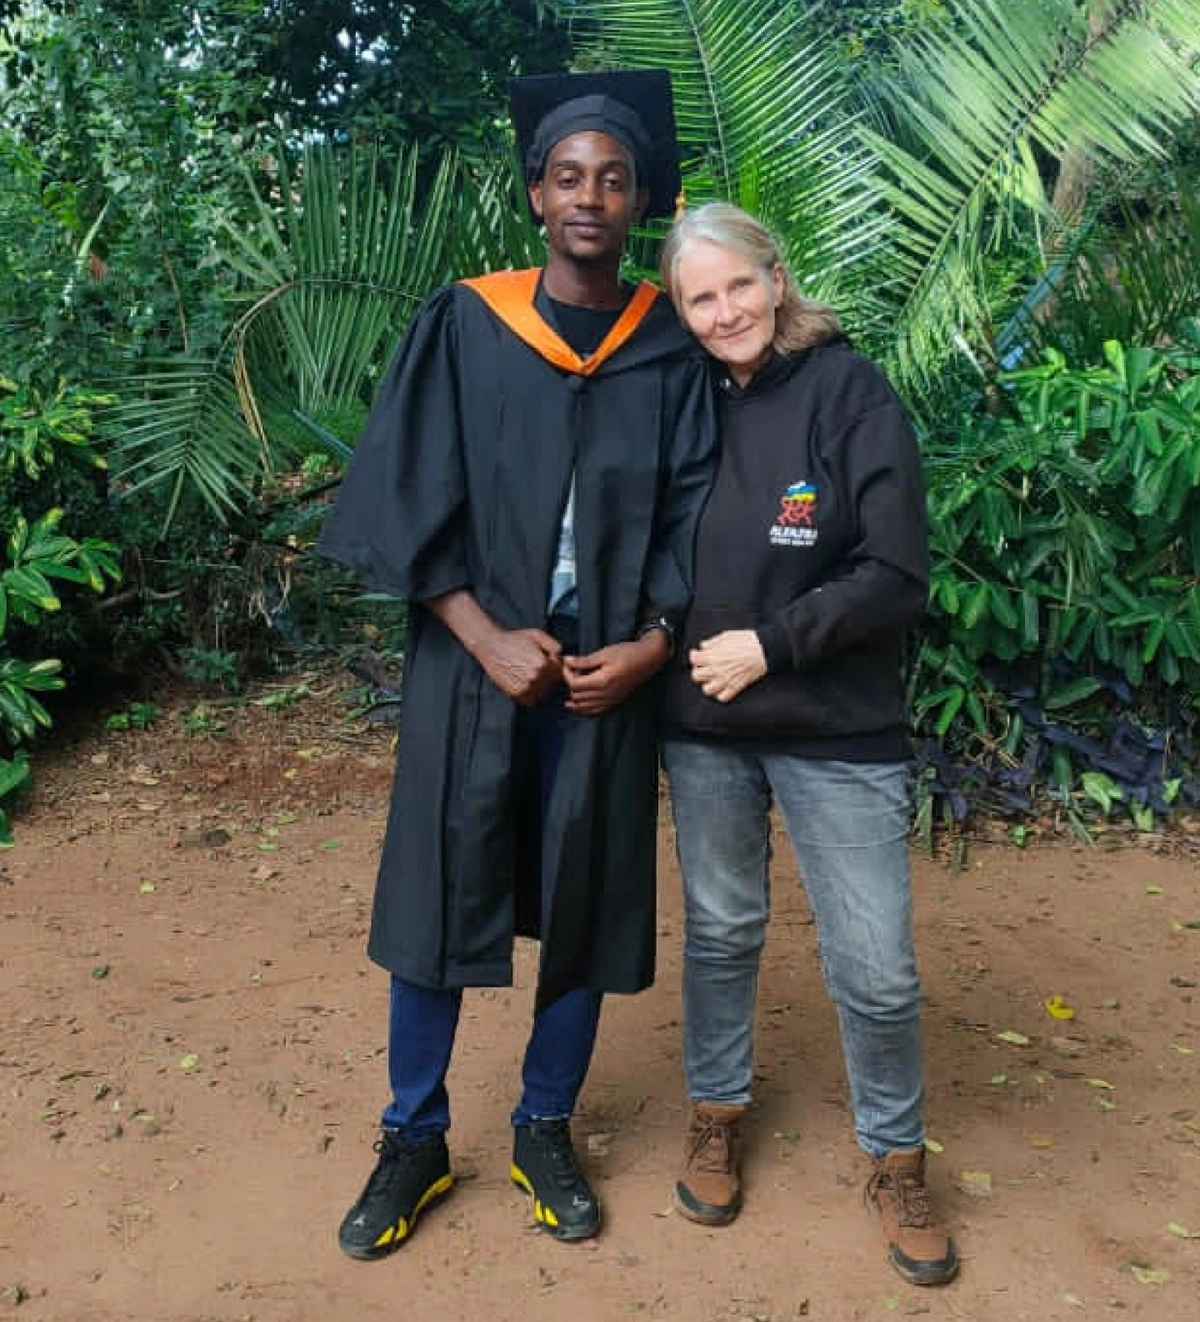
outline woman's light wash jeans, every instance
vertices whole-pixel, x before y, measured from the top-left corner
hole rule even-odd
[[[924,1144],[920,990],[913,945],[907,839],[910,822],[909,769],[905,763],[873,764],[807,759],[763,745],[731,745],[672,739],[663,745],[685,892],[686,924],[683,987],[685,1071],[691,1100],[733,1104],[749,1102],[753,1067],[753,1029],[759,965],[769,917],[770,808],[775,799],[794,847],[815,920],[826,985],[837,1010],[858,1142],[872,1157]]]

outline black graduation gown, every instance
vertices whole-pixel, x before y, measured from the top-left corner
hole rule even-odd
[[[630,338],[590,377],[557,368],[512,332],[472,288],[453,284],[430,295],[404,334],[319,542],[322,553],[355,568],[372,587],[410,600],[397,767],[367,950],[372,959],[405,980],[431,987],[511,984],[514,933],[541,937],[540,1004],[574,987],[633,993],[653,981],[655,940],[656,702],[653,683],[602,717],[571,718],[540,842],[524,838],[513,802],[513,728],[518,709],[420,600],[467,587],[500,626],[544,628],[550,578],[572,472],[581,653],[634,637],[639,621],[658,614],[678,621],[690,600],[694,528],[713,473],[715,430],[706,362],[661,294]]]

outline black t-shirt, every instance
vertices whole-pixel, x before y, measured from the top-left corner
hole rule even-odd
[[[573,350],[582,357],[588,356],[598,348],[620,316],[623,309],[598,309],[565,303],[546,296],[557,329],[562,337]]]

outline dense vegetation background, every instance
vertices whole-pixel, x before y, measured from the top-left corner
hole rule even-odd
[[[930,624],[910,656],[924,832],[982,810],[1011,816],[1015,838],[1046,816],[1082,831],[1103,816],[1149,831],[1200,800],[1200,299],[1200,0],[919,0],[858,4],[765,0],[448,0],[444,3],[250,0],[0,0],[0,842],[58,688],[92,691],[102,676],[180,673],[234,693],[248,675],[332,645],[400,647],[402,612],[364,597],[309,552],[323,509],[406,317],[428,289],[461,273],[538,261],[542,246],[520,203],[504,109],[509,76],[554,69],[656,64],[673,69],[688,201],[727,196],[759,212],[780,232],[809,292],[836,305],[860,346],[884,363],[918,419],[926,457],[935,560]],[[646,234],[633,259],[650,266],[656,234]],[[153,703],[139,702],[123,718],[153,720]]]

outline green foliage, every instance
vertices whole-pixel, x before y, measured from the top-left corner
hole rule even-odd
[[[294,171],[282,146],[259,193],[249,173],[244,180],[254,214],[253,224],[223,230],[222,261],[241,278],[236,300],[245,308],[217,353],[203,357],[188,353],[152,364],[153,370],[128,378],[121,402],[107,420],[117,439],[113,466],[127,494],[166,492],[165,519],[169,524],[186,495],[196,493],[222,522],[242,511],[282,473],[290,471],[331,425],[356,432],[366,414],[373,378],[421,296],[451,273],[451,219],[464,200],[455,194],[458,168],[454,157],[445,155],[425,195],[418,195],[418,152],[410,149],[394,165],[370,149],[339,152],[327,143],[309,143]],[[332,432],[334,445],[345,455],[346,443]]]
[[[894,50],[896,43],[947,21],[950,7],[946,0],[893,0],[889,3],[881,3],[877,0],[837,0],[823,8],[823,17],[831,34],[840,41],[843,55],[847,58],[887,61]]]
[[[114,556],[117,548],[91,537],[78,541],[57,531],[65,513],[60,507],[45,512],[32,526],[19,513],[5,545],[8,567],[0,576],[0,637],[10,617],[28,624],[37,622],[40,614],[61,609],[61,602],[50,580],[57,579],[85,585],[97,592],[103,591],[106,577],[115,582],[121,575]]]
[[[0,804],[14,795],[27,780],[30,773],[28,757],[21,752],[11,758],[0,757]],[[8,817],[3,807],[0,807],[0,848],[9,847],[12,842],[12,835]]]
[[[307,683],[302,682],[274,690],[260,697],[253,700],[254,705],[270,710],[282,710],[295,704],[312,695]]]
[[[1146,179],[1145,187],[1154,191],[1136,202],[1124,199],[1095,217],[1074,260],[1060,262],[1018,310],[1001,333],[998,345],[1002,352],[1043,346],[1058,347],[1076,361],[1099,361],[1106,341],[1154,343],[1172,339],[1181,320],[1200,308],[1200,171],[1177,164],[1163,171],[1161,177]]]
[[[268,0],[262,8],[262,28],[271,34],[262,67],[271,77],[270,107],[284,120],[319,130],[323,136],[370,136],[382,138],[392,148],[419,141],[435,153],[450,146],[476,160],[486,157],[497,129],[498,109],[505,100],[509,76],[565,69],[571,52],[567,31],[551,21],[551,6],[534,0],[439,0],[413,4],[363,4],[348,0],[310,0],[304,5]]]
[[[75,379],[86,369],[92,347],[101,343],[93,295],[98,286],[92,278],[88,258],[88,236],[81,228],[78,215],[61,190],[46,181],[46,165],[31,145],[23,144],[0,128],[0,371],[22,384],[33,382],[54,383],[68,370]]]
[[[588,57],[606,65],[661,63],[672,69],[682,139],[690,153],[683,183],[690,202],[716,194],[746,204],[780,232],[807,292],[835,303],[866,349],[885,362],[915,408],[940,391],[948,366],[989,379],[1000,367],[996,341],[1016,311],[1050,292],[1047,278],[1085,250],[1101,205],[1118,202],[1130,170],[1168,156],[1177,134],[1192,131],[1200,97],[1200,69],[1191,52],[1200,23],[1200,0],[1082,7],[1073,0],[974,0],[953,7],[952,22],[919,21],[889,49],[889,77],[842,60],[828,36],[826,5],[753,0],[583,0],[570,6]],[[1076,215],[1055,212],[1053,186],[1076,157],[1105,165],[1093,188],[1103,191]]]
[[[873,268],[885,219],[877,205],[878,186],[871,178],[872,157],[853,137],[848,72],[821,22],[818,5],[777,5],[769,0],[700,0],[687,4],[650,0],[581,0],[569,7],[582,46],[581,64],[598,66],[665,66],[672,71],[676,119],[685,163],[684,190],[689,204],[719,197],[739,202],[780,230],[797,276],[810,295],[847,306],[871,299],[880,275]]]
[[[1046,770],[1065,795],[1078,789],[1107,812],[1124,797],[1140,812],[1148,801],[1164,810],[1174,755],[1160,757],[1157,772],[1100,801],[1096,780],[1081,781],[1121,711],[1152,727],[1194,734],[1200,726],[1194,695],[1200,688],[1200,324],[1190,324],[1190,341],[1167,349],[1106,344],[1104,365],[1079,369],[1051,350],[1040,364],[1002,375],[1002,411],[981,415],[955,434],[932,438],[926,449],[933,556],[932,627],[914,671],[912,683],[918,732],[968,757],[997,757],[1016,767],[1039,740],[1055,745]],[[1064,729],[1086,734],[1091,742],[1059,737]]]
[[[190,737],[217,738],[227,733],[227,725],[206,704],[199,704],[187,714],[184,723],[184,732]]]
[[[180,648],[180,655],[184,665],[184,674],[190,681],[206,686],[218,688],[230,693],[236,693],[241,686],[237,654],[228,651],[190,647]]]
[[[1070,0],[975,0],[956,9],[956,24],[921,33],[898,50],[899,74],[885,90],[880,128],[864,131],[864,141],[879,155],[889,208],[898,222],[889,233],[893,271],[895,366],[901,378],[919,387],[942,367],[957,341],[988,374],[995,369],[996,311],[987,258],[1039,227],[1045,235],[1043,256],[1016,292],[1019,299],[1038,283],[1089,218],[1054,213],[1044,168],[1046,158],[1060,165],[1074,153],[1118,167],[1166,155],[1172,134],[1190,126],[1200,102],[1200,72],[1190,51],[1200,15],[1197,0],[1165,0],[1161,3],[1082,6]],[[1121,177],[1114,169],[1107,178],[1114,187]]]
[[[57,456],[58,447],[71,446],[77,458],[102,469],[107,463],[94,447],[94,415],[97,408],[111,402],[111,397],[60,383],[51,395],[44,395],[34,386],[0,378],[0,472],[9,476],[19,471],[32,481],[36,481]]]
[[[60,507],[49,508],[31,523],[20,511],[10,507],[6,513],[12,524],[4,544],[0,572],[0,751],[11,755],[0,757],[0,802],[10,795],[29,778],[28,757],[20,750],[52,721],[39,695],[63,688],[60,661],[49,657],[29,661],[12,653],[11,640],[15,625],[36,626],[43,615],[61,610],[60,584],[73,584],[99,592],[120,577],[115,546],[91,536],[78,540],[60,531],[65,511]],[[25,388],[0,379],[0,471],[19,469],[35,478],[57,459],[59,446],[96,458],[90,452],[90,413],[84,398],[60,390],[45,413],[34,407]],[[0,808],[0,845],[12,839],[6,814]]]
[[[158,713],[156,704],[152,702],[131,702],[125,710],[110,714],[105,720],[105,728],[113,731],[144,730],[149,728],[156,722]]]
[[[89,417],[118,381],[155,355],[180,352],[204,358],[225,334],[230,316],[212,260],[215,231],[238,224],[242,156],[256,150],[263,81],[254,65],[258,46],[248,25],[257,8],[240,0],[202,0],[185,8],[160,0],[82,0],[77,4],[8,6],[0,17],[0,364],[20,390],[0,400],[11,425],[0,430],[14,484],[0,495],[1,528],[22,508],[31,520],[52,507],[66,507],[74,527],[121,547],[130,585],[99,613],[76,604],[23,625],[11,644],[41,656],[51,651],[82,670],[143,663],[148,651],[187,632],[192,595],[180,582],[208,560],[211,518],[194,499],[178,495],[179,527],[161,540],[162,511],[139,499],[118,504],[102,474],[111,439],[92,433],[79,449],[92,471],[75,464],[48,464],[38,427],[60,448],[72,442],[70,409]],[[220,432],[213,432],[210,456],[192,460],[201,473],[221,467]],[[93,383],[90,392],[62,391],[62,378]]]
[[[1104,367],[1074,370],[1053,350],[1041,364],[1002,376],[1010,412],[985,418],[949,452],[930,456],[930,504],[935,555],[943,567],[933,585],[933,602],[953,624],[948,639],[974,658],[990,654],[1005,662],[1044,650],[1077,661],[1087,653],[1119,671],[1132,686],[1141,683],[1148,666],[1156,666],[1163,682],[1174,686],[1200,657],[1200,602],[1193,591],[1200,568],[1200,360],[1195,349],[1128,348],[1109,342]]]
[[[247,39],[246,18],[254,9],[243,0],[201,0],[183,8],[166,0],[80,0],[68,7],[25,5],[0,27],[0,121],[13,145],[0,151],[8,178],[20,184],[18,214],[0,206],[0,230],[16,282],[0,292],[0,324],[32,339],[55,377],[69,369],[74,378],[115,370],[146,352],[184,345],[210,345],[224,327],[208,270],[212,231],[234,211],[233,193],[241,152],[254,150],[263,81],[255,67],[256,43]],[[12,227],[24,218],[33,241]]]

